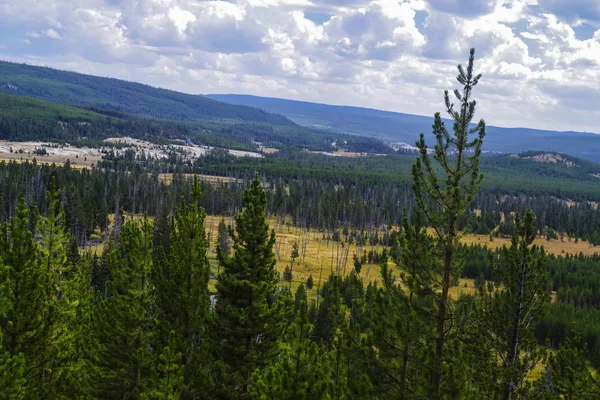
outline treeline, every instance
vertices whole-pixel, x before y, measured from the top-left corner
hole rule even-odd
[[[597,253],[591,256],[580,255],[548,255],[545,259],[545,266],[549,279],[550,290],[552,291],[552,302],[546,305],[546,309],[543,317],[535,328],[535,334],[540,345],[547,345],[556,348],[567,339],[573,328],[580,334],[577,344],[582,348],[586,347],[588,352],[583,356],[590,361],[595,368],[600,368],[600,300],[600,254]],[[479,289],[487,282],[497,281],[494,271],[493,259],[498,257],[501,250],[489,250],[486,246],[476,245],[463,245],[460,250],[463,257],[463,268],[460,276],[467,278],[475,279],[475,286]]]
[[[29,204],[35,204],[41,211],[45,210],[45,188],[52,175],[56,177],[58,186],[62,189],[68,226],[81,245],[96,228],[106,231],[108,214],[123,212],[156,216],[163,210],[172,211],[180,196],[188,196],[191,181],[184,175],[175,173],[169,185],[165,184],[156,173],[148,173],[146,165],[132,152],[122,155],[141,162],[131,162],[126,170],[121,162],[113,164],[110,153],[102,163],[104,169],[79,170],[70,167],[35,165],[31,163],[0,163],[0,222],[13,215],[21,195],[25,195]],[[335,234],[348,243],[347,233],[367,235],[369,241],[390,245],[386,232],[399,225],[405,217],[414,220],[415,198],[409,185],[400,185],[359,182],[349,185],[317,178],[288,180],[280,179],[271,181],[261,173],[267,184],[268,211],[270,216],[276,216],[282,219],[291,215],[293,224],[301,228],[321,230],[331,237]],[[532,209],[537,217],[534,223],[537,231],[554,240],[586,240],[593,245],[600,245],[600,210],[589,204],[571,205],[551,197],[510,196],[482,191],[473,201],[470,212],[464,214],[458,221],[459,229],[480,234],[510,237],[514,228],[514,213]],[[241,206],[241,194],[244,183],[250,180],[249,174],[243,174],[235,181],[227,183],[202,183],[201,205],[212,215],[233,215]],[[147,161],[163,166],[165,171],[178,161],[166,159],[159,162]],[[213,152],[208,158],[217,162],[228,155]]]
[[[285,148],[275,154],[267,155],[263,158],[248,158],[218,155],[218,157],[204,156],[192,161],[183,159],[171,166],[172,170],[167,171],[158,163],[147,163],[146,167],[151,170],[162,168],[164,172],[180,172],[239,177],[247,174],[251,171],[259,171],[267,180],[276,180],[315,179],[335,182],[339,184],[350,185],[357,183],[369,183],[399,185],[411,185],[411,168],[415,158],[415,151],[400,151],[385,156],[347,157],[335,157],[310,153],[292,148]],[[579,203],[599,201],[600,197],[600,180],[592,174],[600,174],[600,166],[581,160],[582,166],[576,167],[539,163],[531,160],[515,158],[503,155],[482,157],[480,162],[487,179],[481,183],[482,191],[495,193],[499,195],[516,196],[524,195],[531,197],[550,196]],[[112,165],[119,163],[128,164],[127,160],[113,160]]]
[[[36,163],[0,162],[0,221],[5,221],[15,216],[21,196],[25,198],[28,205],[43,214],[47,209],[47,201],[46,188],[53,178],[61,192],[61,200],[64,205],[66,226],[74,239],[81,245],[87,242],[88,238],[99,229],[105,234],[108,230],[109,222],[109,214],[132,213],[156,216],[162,213],[172,214],[182,195],[188,200],[191,186],[190,180],[182,176],[177,176],[168,184],[164,182],[156,175],[151,175],[139,168],[129,171],[116,171],[93,169],[79,169],[71,168],[69,162],[62,166],[36,165]],[[233,215],[241,206],[242,185],[237,183],[212,183],[201,182],[202,191],[200,202],[211,215]]]

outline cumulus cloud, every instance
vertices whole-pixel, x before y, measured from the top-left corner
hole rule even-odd
[[[539,7],[545,12],[553,14],[569,23],[578,25],[583,22],[594,23],[592,24],[600,25],[600,2],[596,0],[578,0],[574,1],[570,0],[539,0]]]
[[[477,68],[485,75],[476,93],[480,106],[479,111],[490,124],[568,129],[596,130],[597,113],[592,105],[600,96],[600,28],[586,40],[579,39],[574,28],[582,24],[600,27],[600,3],[595,0],[477,0],[471,1],[445,0],[81,0],[76,2],[21,0],[0,2],[1,58],[138,81],[193,93],[236,92],[322,102],[355,105],[428,115],[443,108],[441,91],[455,87],[455,64],[466,61],[469,47],[477,48]]]
[[[356,58],[389,61],[398,58],[401,54],[413,52],[425,43],[425,38],[418,30],[415,24],[415,12],[408,3],[400,3],[395,0],[378,0],[371,3],[367,7],[337,15],[324,24],[324,32],[327,37],[331,51],[350,58]]]
[[[187,25],[185,35],[187,43],[196,49],[217,53],[236,53],[255,52],[267,49],[262,39],[267,34],[268,28],[246,14],[246,10],[232,3],[218,1],[209,3],[203,7],[198,7],[195,14],[195,20]]]
[[[452,14],[463,17],[472,18],[489,14],[494,11],[499,4],[501,0],[474,0],[470,1],[458,0],[427,0],[432,9]]]

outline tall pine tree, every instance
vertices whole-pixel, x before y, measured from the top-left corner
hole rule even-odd
[[[7,358],[11,359],[22,355],[25,359],[26,398],[46,398],[48,394],[46,385],[49,376],[47,353],[51,340],[54,316],[55,289],[53,279],[53,272],[48,270],[40,253],[39,245],[34,241],[34,235],[30,227],[30,211],[22,197],[16,212],[16,217],[3,225],[0,234],[0,257],[3,262],[0,266],[0,285],[5,288],[2,293],[5,309],[0,318],[0,330],[3,336],[3,346]]]
[[[496,377],[497,382],[493,382],[497,398],[508,400],[524,396],[527,390],[525,377],[542,359],[534,333],[535,324],[541,320],[544,303],[549,300],[549,288],[544,249],[534,245],[535,231],[532,212],[528,209],[522,221],[517,214],[515,221],[515,227],[510,247],[503,247],[495,264],[494,269],[495,285],[489,285],[482,297],[484,318],[481,333],[487,336],[494,358],[499,360],[497,373],[489,373],[489,377]]]
[[[298,313],[294,322],[289,328],[281,345],[281,352],[276,361],[264,370],[258,370],[253,374],[249,390],[253,398],[263,400],[294,400],[325,399],[330,398],[333,391],[332,380],[332,363],[329,354],[325,348],[317,344],[310,339],[312,327],[308,320],[308,309],[306,304],[303,300],[298,307]]]
[[[442,265],[439,275],[440,294],[437,298],[436,333],[432,363],[431,388],[428,398],[435,399],[443,398],[443,394],[455,390],[445,384],[444,378],[450,376],[450,370],[453,360],[445,355],[445,349],[452,330],[452,313],[449,291],[457,280],[459,271],[456,258],[459,236],[458,223],[477,193],[482,176],[479,172],[479,162],[486,125],[482,119],[474,128],[471,124],[475,114],[476,103],[471,97],[473,89],[482,77],[473,73],[475,49],[471,49],[466,70],[459,64],[457,80],[462,86],[462,92],[455,89],[454,93],[459,103],[458,110],[451,101],[447,90],[444,95],[446,110],[454,122],[452,135],[446,128],[439,112],[435,114],[433,132],[436,142],[433,152],[433,158],[441,168],[434,167],[423,133],[417,143],[419,157],[413,167],[413,185],[418,209],[424,214],[433,230],[441,253]]]
[[[25,398],[26,390],[26,380],[24,374],[24,358],[22,352],[17,355],[12,355],[4,349],[2,329],[0,329],[0,400],[19,400]],[[10,301],[12,297],[12,288],[8,281],[0,282],[0,318],[4,318],[10,306]],[[1,258],[0,260],[0,271],[4,270]]]
[[[99,293],[97,297],[98,306],[94,316],[94,331],[98,345],[97,351],[92,355],[96,368],[93,376],[96,396],[102,398],[138,398],[147,391],[151,391],[155,382],[153,378],[156,356],[152,349],[156,344],[156,313],[154,288],[151,282],[152,260],[152,226],[145,216],[142,222],[128,221],[120,229],[118,246],[108,254],[108,261],[111,277],[107,285],[107,298]]]
[[[65,215],[62,203],[60,199],[60,191],[56,186],[55,176],[50,181],[47,193],[48,205],[47,215],[36,218],[36,225],[39,242],[39,256],[48,278],[46,283],[49,294],[48,299],[50,307],[46,319],[54,318],[50,335],[50,343],[44,353],[45,362],[49,384],[45,390],[48,397],[57,398],[66,386],[64,380],[76,372],[67,368],[66,364],[70,361],[75,361],[72,357],[72,343],[75,326],[67,323],[75,301],[79,301],[79,293],[72,293],[69,279],[71,275],[67,254],[69,242],[69,238],[65,231]]]
[[[54,382],[56,394],[56,398],[70,399],[75,398],[86,398],[90,393],[93,370],[90,370],[90,355],[93,355],[97,345],[93,331],[92,319],[94,308],[94,293],[92,288],[90,271],[91,257],[86,255],[80,262],[71,267],[61,284],[60,299],[58,310],[58,322],[54,334],[53,339],[57,354],[56,361],[58,367],[54,372]]]
[[[228,228],[224,220],[225,219],[221,219],[218,225],[218,244],[225,256],[229,257],[231,252],[231,245],[232,247],[231,239]]]
[[[243,211],[235,217],[235,232],[230,228],[230,236],[233,242],[233,253],[231,257],[226,256],[221,248],[217,247],[217,257],[222,271],[217,284],[217,303],[218,329],[220,340],[218,344],[220,357],[225,366],[225,374],[222,378],[221,386],[225,391],[224,397],[233,398],[247,398],[247,387],[249,379],[255,369],[264,367],[272,361],[277,348],[277,341],[282,331],[282,323],[287,319],[282,314],[282,307],[276,302],[277,278],[273,248],[275,241],[275,232],[270,230],[266,219],[267,207],[266,195],[257,174],[243,196]]]
[[[170,253],[165,266],[159,273],[158,286],[161,329],[163,333],[163,343],[172,351],[183,354],[181,359],[184,372],[185,389],[183,394],[184,398],[198,396],[207,391],[208,384],[208,361],[210,346],[209,332],[212,326],[208,285],[210,270],[207,254],[204,228],[205,212],[199,205],[200,194],[200,184],[197,176],[195,176],[191,195],[192,203],[187,205],[182,202],[175,212],[173,229],[170,236]],[[168,343],[169,337],[172,342]]]
[[[399,251],[393,253],[395,262],[401,271],[399,276],[393,274],[386,262],[382,264],[382,279],[383,285],[377,296],[377,306],[372,328],[373,339],[378,351],[377,368],[371,371],[375,383],[393,398],[405,399],[414,397],[418,394],[425,396],[429,383],[427,378],[431,372],[427,367],[426,343],[431,342],[435,336],[433,328],[434,302],[431,291],[437,289],[436,282],[431,272],[439,262],[435,252],[431,251],[433,240],[417,219],[413,226],[405,220],[402,234],[399,239]]]

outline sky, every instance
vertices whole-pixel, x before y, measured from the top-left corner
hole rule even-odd
[[[241,0],[219,1],[175,0],[0,0],[0,59],[130,80],[189,93],[239,93],[333,104],[360,106],[428,116],[443,109],[443,90],[457,88],[456,64],[466,64],[470,47],[476,48],[476,70],[484,76],[473,93],[478,105],[477,118],[484,118],[489,125],[600,132],[600,0]]]

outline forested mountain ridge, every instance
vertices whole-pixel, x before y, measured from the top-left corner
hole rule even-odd
[[[25,141],[46,141],[77,142],[86,139],[88,144],[93,142],[111,137],[119,137],[130,136],[140,138],[157,140],[164,139],[184,139],[192,135],[191,131],[184,126],[173,122],[133,116],[117,112],[109,112],[95,108],[91,109],[84,109],[71,106],[44,101],[33,98],[0,93],[0,140]]]
[[[112,137],[121,137],[128,136],[158,142],[175,139],[192,140],[194,144],[241,150],[256,150],[259,144],[278,148],[291,147],[320,151],[334,151],[333,142],[339,143],[338,147],[348,151],[361,151],[380,154],[393,151],[378,139],[312,130],[295,125],[275,125],[249,121],[181,121],[146,117],[97,107],[82,108],[11,94],[0,93],[0,140],[34,141],[77,142],[94,146],[92,142]]]
[[[0,61],[0,92],[32,97],[43,100],[81,107],[95,107],[151,117],[178,120],[204,121],[211,120],[229,120],[265,123],[276,125],[295,126],[293,122],[283,116],[272,114],[256,108],[228,104],[202,97],[154,87],[139,83],[58,70],[50,68]]]
[[[197,138],[199,142],[213,146],[250,150],[259,146],[276,147],[294,146],[314,151],[334,151],[338,149],[355,152],[381,153],[392,152],[389,148],[377,139],[309,129],[298,125],[285,117],[255,108],[224,103],[200,96],[182,93],[118,79],[93,76],[36,66],[0,61],[0,93],[33,98],[44,101],[88,109],[101,114],[128,121],[134,126],[130,130],[143,130],[150,117],[156,126],[156,120],[162,120],[161,126],[170,121],[179,125],[171,125],[172,129],[185,132],[188,137]],[[55,126],[46,126],[42,129],[38,126],[36,136],[30,140],[64,139],[70,135],[58,135],[53,133]],[[13,128],[28,117],[19,111],[20,121],[14,116],[4,115],[3,119],[13,119]],[[41,107],[55,108],[47,104],[37,103]],[[48,130],[52,133],[49,137],[43,133]]]
[[[232,94],[210,94],[205,97],[233,104],[252,106],[283,115],[301,125],[341,132],[375,137],[390,142],[403,142],[413,145],[420,133],[430,134],[431,128],[431,117],[392,112],[358,107],[340,106],[255,96]],[[488,126],[485,141],[485,152],[516,153],[529,150],[561,152],[596,162],[600,159],[600,135],[592,133],[565,132],[520,128],[507,128]]]
[[[111,78],[105,78],[35,66],[0,61],[0,93],[31,97],[47,101],[85,108],[121,119],[131,119],[126,114],[177,121],[185,125],[171,128],[183,132],[189,137],[199,136],[199,141],[220,147],[252,149],[255,141],[274,147],[292,145],[320,151],[333,151],[331,143],[347,143],[346,150],[377,153],[388,152],[383,144],[377,142],[375,138],[388,141],[401,141],[413,144],[419,133],[431,131],[430,118],[426,117],[353,107],[344,107],[251,96],[225,95],[196,96]],[[529,150],[561,152],[596,162],[600,159],[600,135],[588,133],[560,132],[515,128],[488,127],[485,152],[516,153]],[[148,120],[137,120],[135,124],[144,125]],[[35,140],[48,140],[48,137],[39,137]]]

